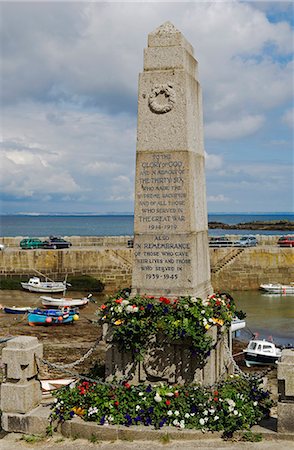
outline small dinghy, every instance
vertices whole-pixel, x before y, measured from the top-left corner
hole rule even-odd
[[[54,298],[50,296],[42,296],[40,297],[42,301],[42,305],[48,308],[57,307],[55,308],[64,307],[82,307],[87,305],[89,301],[89,300],[92,296],[92,294],[87,295],[89,296],[80,299],[66,298],[67,297],[58,298]]]
[[[253,365],[275,365],[278,361],[281,356],[282,350],[278,347],[272,342],[264,340],[257,340],[253,339],[255,340],[250,340],[247,346],[243,351],[245,355],[245,362],[247,367],[251,367]]]
[[[4,306],[3,309],[5,313],[12,314],[24,314],[28,313],[34,309],[34,308],[27,306],[22,307],[12,306]]]
[[[76,309],[64,308],[58,310],[50,309],[44,310],[37,308],[28,314],[28,322],[30,326],[39,325],[59,325],[72,323],[79,319],[79,314]]]

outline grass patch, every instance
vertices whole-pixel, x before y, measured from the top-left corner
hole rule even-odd
[[[99,440],[93,433],[89,439],[89,442],[94,443],[100,442],[99,441]]]
[[[171,441],[171,439],[168,433],[164,434],[164,435],[160,437],[160,442],[163,444],[169,444]]]
[[[246,442],[258,442],[262,441],[262,435],[259,433],[254,433],[251,431],[247,431],[242,435],[240,440]]]
[[[24,435],[19,439],[31,444],[32,444],[43,441],[45,438],[44,436],[40,435],[29,434],[29,435],[24,434]]]
[[[23,281],[28,281],[26,280],[22,280],[18,277],[1,277],[0,282],[0,289],[3,290],[18,290],[22,289],[21,286],[20,282]]]

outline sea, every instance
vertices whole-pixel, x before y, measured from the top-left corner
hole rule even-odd
[[[42,237],[46,237],[51,235],[60,236],[132,236],[134,233],[134,216],[130,214],[112,215],[77,215],[0,215],[0,236],[11,237],[19,236]],[[283,220],[294,221],[294,213],[287,212],[285,213],[242,213],[244,214],[218,213],[208,214],[208,221],[230,224],[246,223],[256,221],[278,221]],[[226,234],[244,235],[251,234],[275,235],[290,234],[282,230],[226,230],[221,229],[209,229],[209,236],[220,236]]]

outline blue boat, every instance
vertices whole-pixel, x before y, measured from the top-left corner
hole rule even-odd
[[[30,307],[20,307],[14,306],[8,307],[10,306],[4,306],[3,309],[5,313],[10,314],[25,314],[30,312],[33,311],[34,308]]]
[[[76,309],[64,308],[58,310],[54,309],[48,309],[44,310],[37,308],[28,314],[28,322],[30,326],[41,325],[49,326],[50,325],[59,325],[73,323],[79,319],[79,313]]]

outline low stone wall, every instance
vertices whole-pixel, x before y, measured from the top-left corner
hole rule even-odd
[[[54,279],[61,279],[66,275],[77,275],[88,274],[96,277],[105,283],[108,292],[127,287],[131,285],[132,263],[133,250],[126,245],[131,236],[120,236],[118,237],[87,237],[83,238],[77,237],[77,243],[80,238],[80,246],[77,245],[69,249],[57,250],[22,250],[18,248],[8,248],[0,254],[0,277],[17,276],[24,279],[35,274],[34,269]],[[210,254],[212,285],[215,290],[245,290],[258,289],[260,284],[270,282],[291,283],[294,279],[294,248],[279,248],[276,244],[277,237],[271,236],[264,236],[258,240],[262,243],[256,247],[242,249],[238,248],[210,248]],[[15,244],[17,237],[9,242]],[[267,242],[274,239],[273,246]],[[13,238],[2,238],[7,242]],[[72,236],[70,240],[74,243]]]

